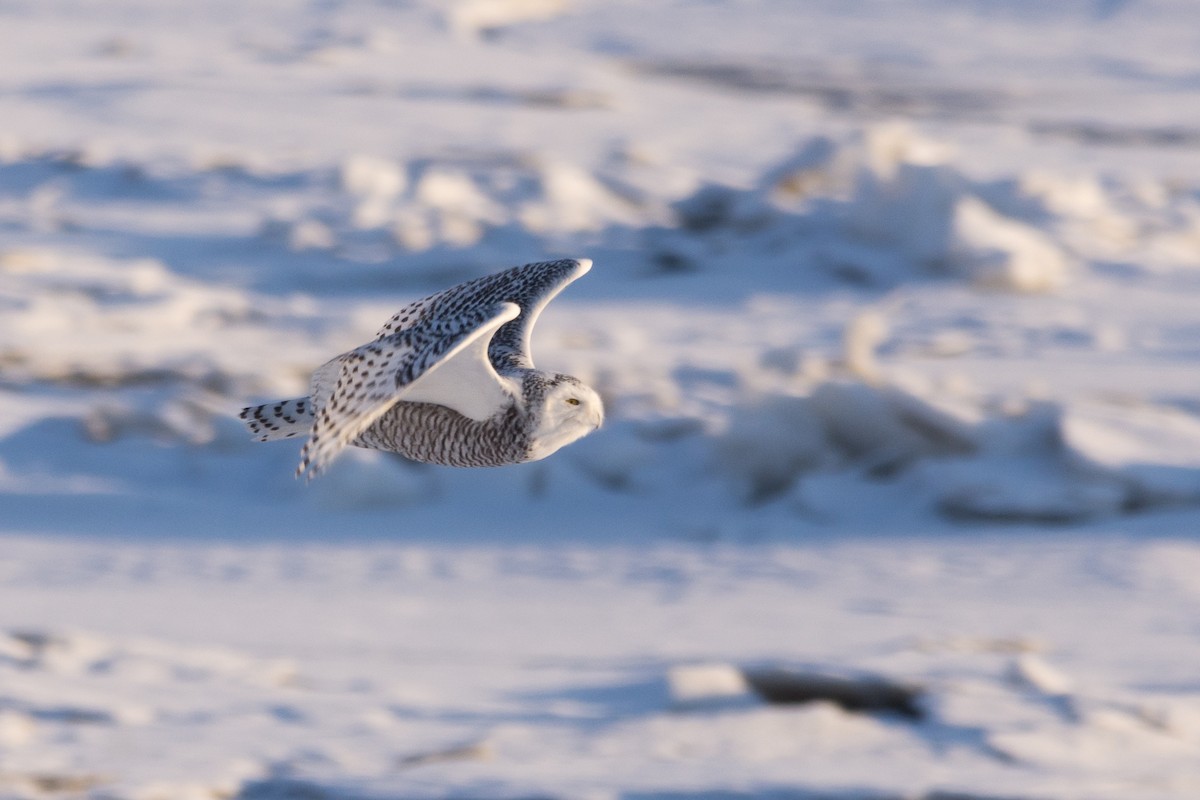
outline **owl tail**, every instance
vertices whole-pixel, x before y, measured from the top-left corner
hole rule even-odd
[[[313,423],[312,402],[306,397],[244,408],[239,416],[256,440],[263,442],[310,434]]]

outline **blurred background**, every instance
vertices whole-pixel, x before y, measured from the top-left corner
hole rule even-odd
[[[624,0],[338,0],[184,3],[143,0],[0,2],[0,775],[4,797],[173,798],[836,798],[840,800],[1193,797],[1200,793],[1200,583],[1200,56],[1200,7],[1189,0],[948,0],[628,2]],[[592,257],[596,267],[545,310],[533,340],[538,366],[578,375],[605,397],[606,427],[545,461],[499,470],[451,470],[354,449],[311,486],[292,479],[299,442],[252,443],[235,416],[242,406],[305,394],[313,368],[364,341],[404,303],[506,266],[555,257]]]

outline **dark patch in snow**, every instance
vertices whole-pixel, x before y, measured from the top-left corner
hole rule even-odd
[[[878,77],[840,76],[811,71],[790,71],[778,66],[682,60],[634,63],[633,69],[643,74],[684,80],[731,91],[800,97],[818,104],[826,111],[886,116],[939,117],[989,116],[1007,103],[1008,98],[1003,91],[894,82]]]
[[[847,711],[856,712],[892,712],[913,720],[923,719],[924,713],[918,702],[923,690],[919,687],[875,675],[855,675],[777,668],[750,668],[742,670],[746,681],[755,692],[768,702],[774,704],[798,704],[823,701],[831,702]]]

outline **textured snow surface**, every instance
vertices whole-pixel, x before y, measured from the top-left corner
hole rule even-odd
[[[1074,800],[1200,797],[1200,378],[1200,7],[1189,0],[898,2],[487,0],[339,3],[20,0],[0,4],[0,637],[0,796],[19,798],[647,798]],[[253,443],[235,418],[241,406],[304,394],[313,368],[365,340],[405,302],[512,264],[563,256],[593,258],[596,267],[544,311],[532,343],[539,366],[579,375],[605,397],[606,427],[543,462],[500,470],[448,470],[355,449],[311,486],[292,480],[300,442]],[[816,704],[769,706],[750,689],[745,675],[773,669],[876,677],[920,688],[920,720]]]
[[[1197,544],[1137,543],[1122,537],[1061,535],[1049,549],[1039,536],[1009,535],[788,545],[503,546],[115,544],[8,537],[0,582],[0,670],[5,686],[0,721],[5,790],[36,797],[39,782],[83,787],[95,797],[757,797],[1187,797],[1200,786],[1200,702],[1194,679]],[[738,670],[760,667],[859,669],[919,685],[924,718],[850,713],[830,703],[768,705],[747,695]]]

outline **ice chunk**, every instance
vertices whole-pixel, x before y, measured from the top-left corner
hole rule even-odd
[[[874,174],[886,180],[895,177],[898,169],[904,165],[935,166],[947,163],[953,155],[953,149],[944,142],[922,136],[906,123],[895,122],[876,125],[868,129],[864,137],[864,145],[867,163]]]
[[[521,22],[551,18],[561,13],[567,6],[566,0],[461,0],[452,6],[448,13],[449,22],[454,30],[464,33],[478,33],[491,31]]]
[[[733,701],[748,701],[750,689],[741,670],[734,665],[715,663],[672,667],[668,672],[667,679],[670,697],[676,705],[690,708],[709,705],[723,705]]]
[[[356,155],[348,158],[341,165],[339,174],[340,184],[344,191],[361,198],[394,198],[405,190],[407,183],[406,177],[400,166],[391,160],[365,155]]]
[[[1059,288],[1066,280],[1069,269],[1069,260],[1047,235],[1030,226],[1013,219],[1002,216],[977,197],[967,196],[957,202],[954,210],[952,236],[948,253],[951,266],[981,286],[1028,292],[1040,292]]]
[[[1017,684],[1034,689],[1043,694],[1050,696],[1065,696],[1073,690],[1073,684],[1069,677],[1039,656],[1025,652],[1015,659],[1010,666],[1009,677]]]
[[[598,181],[589,171],[566,162],[548,161],[539,168],[541,196],[521,209],[519,217],[523,225],[535,232],[562,232],[595,231],[615,222],[634,222],[630,204]]]
[[[336,245],[336,234],[325,224],[317,220],[310,219],[296,222],[292,225],[288,234],[288,244],[291,249],[297,251],[330,249]]]
[[[957,170],[932,158],[925,164],[905,158],[903,149],[895,152],[881,144],[874,148],[868,160],[869,168],[860,169],[853,195],[843,209],[848,230],[853,237],[871,244],[884,244],[899,248],[910,261],[922,267],[935,267],[945,261],[947,244],[951,239],[955,203],[968,191],[968,182]]]
[[[1063,409],[1062,434],[1066,446],[1086,463],[1120,477],[1131,485],[1134,502],[1141,505],[1200,501],[1200,418],[1180,410],[1149,405],[1113,405],[1074,403]]]
[[[808,141],[793,154],[764,171],[759,180],[759,189],[771,198],[785,204],[794,203],[829,188],[829,168],[838,151],[833,141],[826,137],[820,136]]]
[[[888,334],[887,318],[881,312],[874,310],[867,310],[855,316],[847,326],[843,336],[843,347],[846,366],[853,375],[867,382],[875,382],[881,378],[875,355],[876,348],[885,341]]]

